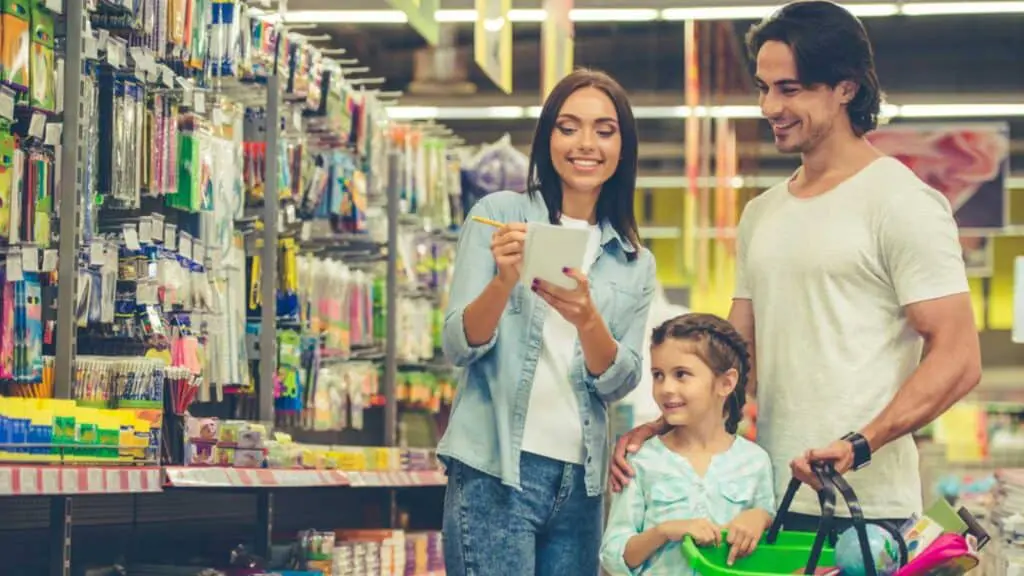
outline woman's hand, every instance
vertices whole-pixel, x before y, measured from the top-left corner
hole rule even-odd
[[[721,529],[709,520],[703,519],[671,521],[660,524],[657,528],[660,534],[669,542],[678,542],[689,534],[699,546],[717,546],[721,540]]]
[[[519,279],[522,265],[526,231],[526,223],[507,223],[492,234],[491,251],[497,265],[498,272],[497,277],[501,283],[509,287],[513,286]]]
[[[740,513],[726,526],[727,536],[726,540],[730,548],[727,561],[727,565],[731,566],[737,558],[742,558],[751,554],[756,548],[764,532],[769,526],[771,518],[767,512],[759,509],[751,509]]]
[[[589,282],[586,276],[577,269],[565,268],[563,272],[578,283],[575,289],[568,290],[539,279],[533,279],[532,290],[536,293],[566,320],[579,330],[583,329],[595,319],[600,317],[590,295]]]

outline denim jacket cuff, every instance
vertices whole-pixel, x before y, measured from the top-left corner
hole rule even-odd
[[[583,363],[582,369],[586,386],[607,402],[617,401],[624,397],[635,387],[635,383],[639,381],[636,373],[640,368],[638,358],[634,359],[635,354],[621,343],[617,343],[617,351],[613,363],[599,376],[592,375]]]
[[[445,321],[443,335],[443,343],[444,351],[449,360],[458,367],[464,367],[474,362],[491,350],[495,345],[497,337],[497,330],[486,343],[478,346],[472,346],[468,341],[465,334],[464,319],[465,308],[463,307],[451,311]]]

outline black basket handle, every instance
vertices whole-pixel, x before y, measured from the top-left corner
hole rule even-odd
[[[818,492],[821,514],[818,530],[804,573],[813,574],[817,567],[827,537],[831,544],[835,545],[835,533],[833,526],[836,500],[835,493],[837,489],[843,497],[849,510],[853,526],[857,533],[866,572],[866,576],[877,576],[869,544],[867,539],[866,524],[859,501],[846,479],[836,473],[831,463],[815,462],[811,467],[821,486]],[[794,477],[789,485],[766,537],[767,543],[774,544],[782,528],[784,519],[801,484],[800,480]],[[908,562],[908,555],[906,544],[899,531],[882,523],[876,523],[891,534],[897,543],[900,554],[899,562],[902,567]]]
[[[783,520],[788,513],[796,494],[801,486],[801,481],[794,476],[790,481],[770,527],[766,536],[766,542],[774,545],[783,526]],[[822,482],[822,489],[818,491],[819,502],[824,512],[825,502],[825,498],[831,498],[833,509],[835,500],[834,489],[830,483],[828,488]],[[814,470],[815,474],[818,475],[818,471]],[[831,488],[831,492],[827,491]]]
[[[846,501],[861,544],[862,553],[866,554],[865,558],[870,558],[870,549],[867,545],[866,525],[871,522],[890,533],[897,545],[899,553],[898,563],[900,567],[905,566],[909,561],[909,553],[904,539],[898,528],[882,522],[872,522],[864,517],[859,501],[849,483],[843,476],[836,473],[831,465],[826,465],[831,472],[830,480]]]

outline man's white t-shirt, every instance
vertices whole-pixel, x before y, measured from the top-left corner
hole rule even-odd
[[[574,387],[570,377],[570,370],[575,344],[578,338],[576,328],[553,309],[546,314],[543,329],[542,346],[534,376],[527,413],[521,450],[559,461],[583,465],[585,453],[579,406]],[[589,228],[591,232],[586,251],[582,273],[586,274],[595,260],[600,246],[600,230],[598,226],[563,216],[560,223],[565,227]]]
[[[791,478],[789,462],[809,449],[823,447],[847,433],[858,431],[878,415],[919,364],[924,340],[906,321],[905,305],[969,291],[956,224],[948,201],[894,158],[880,158],[849,179],[821,196],[803,199],[791,195],[788,181],[775,186],[747,204],[739,224],[736,298],[752,300],[755,321],[758,417],[758,442],[773,459],[777,495],[780,499]],[[913,439],[907,435],[878,450],[867,468],[847,474],[867,517],[879,519],[905,518],[922,510],[918,454]],[[813,493],[804,486],[790,511],[818,515],[821,510]],[[839,505],[836,514],[846,514],[845,506]]]

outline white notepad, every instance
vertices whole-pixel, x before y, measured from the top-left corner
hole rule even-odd
[[[520,275],[521,282],[528,287],[536,277],[568,290],[576,289],[576,281],[564,274],[564,267],[582,269],[591,233],[589,228],[578,228],[541,223],[529,223],[527,227],[523,265]]]

